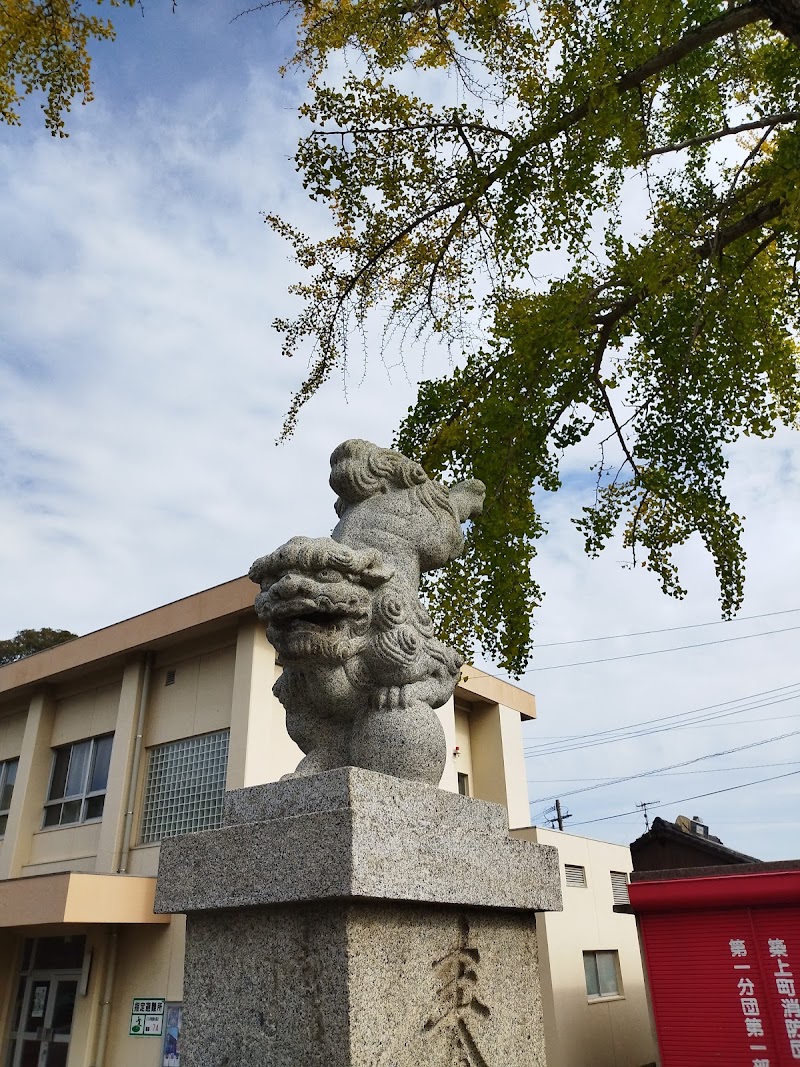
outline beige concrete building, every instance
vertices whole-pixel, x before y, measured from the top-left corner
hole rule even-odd
[[[613,910],[628,903],[627,885],[632,868],[630,848],[536,827],[513,831],[513,835],[557,847],[561,863],[563,911],[536,915],[548,1067],[639,1067],[656,1064],[656,1045],[651,1026],[643,968],[635,916]]]
[[[239,579],[0,668],[0,1065],[9,1067],[178,1067],[184,926],[182,916],[155,916],[152,907],[160,840],[169,835],[212,828],[219,824],[223,791],[275,780],[294,767],[301,754],[285,732],[283,713],[270,691],[279,667],[252,609],[254,587],[247,579]],[[536,715],[533,696],[470,667],[440,715],[448,741],[448,760],[441,786],[505,805],[511,827],[524,827],[529,821],[521,722]]]

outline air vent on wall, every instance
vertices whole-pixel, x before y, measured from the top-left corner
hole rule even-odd
[[[582,866],[565,864],[565,873],[566,885],[569,887],[586,887],[587,885],[585,868]]]
[[[628,878],[626,873],[622,872],[611,871],[610,874],[613,901],[614,905],[625,905],[629,903],[628,884]]]

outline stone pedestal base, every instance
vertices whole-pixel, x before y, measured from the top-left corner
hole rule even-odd
[[[298,779],[230,794],[223,829],[163,842],[156,910],[187,912],[182,1062],[188,1067],[545,1067],[534,912],[561,906],[556,850],[508,838],[503,809],[420,785],[349,768],[308,779]]]
[[[187,928],[183,1061],[190,1067],[451,1067],[545,1067],[534,918],[530,915],[413,904],[354,903],[293,905],[189,916]]]

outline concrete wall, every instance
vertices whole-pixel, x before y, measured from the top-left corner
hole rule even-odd
[[[76,692],[61,696],[57,699],[53,725],[49,745],[54,748],[92,737],[114,732],[120,696],[121,677],[103,684],[80,689]]]
[[[520,714],[505,705],[488,703],[463,704],[469,723],[472,795],[507,807],[510,827],[526,827],[530,819]]]
[[[111,1067],[160,1067],[161,1039],[154,1037],[131,1037],[129,1031],[131,1002],[135,998],[163,998],[168,1001],[181,1001],[183,986],[183,962],[185,938],[185,918],[176,915],[167,927],[119,928],[118,963],[113,991],[113,1007],[106,1063]]]
[[[24,709],[10,710],[0,718],[0,761],[4,761],[18,758],[21,752],[25,729],[27,713]],[[6,836],[0,838],[0,869],[2,869],[4,844]]]
[[[286,732],[284,711],[272,694],[272,688],[280,673],[273,648],[266,639],[263,625],[254,617],[250,622],[241,623],[237,637],[234,674],[232,680],[230,749],[226,788],[230,790],[278,780],[296,767],[303,753]]]
[[[656,1060],[656,1052],[650,1024],[635,917],[614,912],[610,871],[630,873],[632,867],[629,848],[539,828],[514,831],[514,835],[557,847],[559,852],[562,880],[563,912],[537,915],[548,1067],[641,1067]],[[583,960],[584,951],[618,951],[621,989],[617,997],[590,998],[587,993]],[[587,886],[583,888],[566,885],[564,864],[585,868]]]
[[[88,824],[45,829],[35,832],[31,837],[28,860],[21,870],[21,875],[36,875],[65,870],[86,872],[95,870],[101,823],[93,822]]]
[[[462,704],[457,704],[454,709],[455,744],[459,750],[453,753],[453,763],[456,776],[460,773],[467,775],[468,787],[468,795],[474,795],[475,784],[472,757],[472,736],[469,713]]]
[[[235,644],[214,647],[216,642],[209,640],[205,649],[183,647],[168,655],[160,655],[153,670],[143,743],[146,748],[176,740],[227,728],[230,724],[236,652]],[[174,682],[167,684],[168,672],[174,672]]]
[[[0,720],[0,761],[4,761],[9,759],[18,758],[20,754],[24,735],[27,713],[26,709],[18,709],[3,716]]]

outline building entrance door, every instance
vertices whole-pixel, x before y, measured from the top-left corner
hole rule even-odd
[[[56,974],[40,971],[33,971],[27,976],[18,1029],[11,1039],[16,1039],[15,1052],[10,1061],[10,1067],[66,1067],[76,997],[81,974]]]

